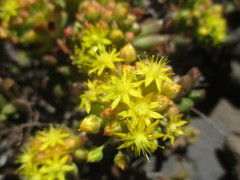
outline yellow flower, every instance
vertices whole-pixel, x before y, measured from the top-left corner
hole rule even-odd
[[[157,133],[154,131],[158,125],[159,121],[159,119],[148,126],[146,126],[144,122],[140,121],[137,126],[133,126],[131,122],[127,120],[127,127],[129,131],[127,134],[123,133],[115,133],[116,136],[120,137],[120,141],[123,141],[124,143],[118,147],[118,149],[129,148],[132,150],[135,156],[139,156],[142,154],[146,157],[149,162],[149,160],[148,155],[155,151],[159,146],[156,142],[156,139],[163,137],[163,134],[159,133]]]
[[[106,93],[102,100],[103,101],[113,100],[112,104],[111,105],[111,109],[113,109],[118,105],[120,101],[122,101],[127,104],[128,104],[132,101],[130,101],[130,96],[137,97],[141,98],[141,94],[140,90],[136,90],[134,86],[133,79],[134,78],[130,75],[129,75],[124,71],[121,77],[115,76],[117,75],[112,75],[108,76],[108,82],[103,88]]]
[[[31,173],[36,165],[34,161],[35,155],[35,154],[32,149],[28,148],[30,149],[23,150],[23,152],[22,153],[18,155],[16,162],[19,163],[21,163],[21,166],[17,169],[19,170],[17,170],[20,174],[25,175],[29,174],[30,171]]]
[[[72,59],[72,63],[78,67],[80,69],[85,67],[90,60],[91,58],[90,54],[86,49],[85,47],[80,48],[76,46],[75,45],[74,54],[74,55],[70,57]]]
[[[169,73],[170,69],[169,67],[166,67],[167,62],[168,64],[168,59],[164,57],[161,57],[161,59],[155,58],[154,54],[150,59],[147,59],[150,61],[145,62],[141,61],[136,63],[137,67],[138,65],[139,70],[136,71],[136,74],[143,75],[145,76],[145,79],[142,81],[145,83],[145,87],[149,86],[151,83],[155,81],[157,88],[161,93],[161,91],[163,82],[165,81],[172,82],[172,80],[168,77],[174,73]]]
[[[99,25],[93,26],[94,25],[90,25],[89,28],[84,30],[83,32],[84,34],[82,38],[83,43],[81,44],[85,47],[89,47],[88,48],[95,46],[104,45],[110,45],[112,43],[107,37],[109,31],[106,29],[101,28]]]
[[[4,2],[0,4],[1,5],[0,8],[1,10],[0,15],[0,19],[2,19],[6,21],[7,23],[10,19],[10,18],[17,15],[17,9],[19,8],[19,4],[18,0],[4,0]]]
[[[68,156],[64,156],[60,158],[59,156],[53,156],[53,158],[51,159],[46,160],[45,164],[40,168],[40,172],[42,172],[43,173],[45,178],[43,179],[54,180],[66,180],[65,176],[66,172],[73,171],[73,169],[74,169],[72,164],[68,164]]]
[[[114,69],[115,69],[115,67],[114,63],[117,62],[123,61],[124,60],[118,57],[119,54],[114,46],[108,53],[105,46],[101,45],[100,47],[99,45],[99,52],[92,55],[95,57],[95,58],[90,61],[90,66],[92,67],[89,72],[89,74],[91,74],[95,72],[100,76],[104,70],[105,68]]]
[[[132,119],[132,125],[134,125],[134,126],[138,124],[140,119],[143,119],[144,121],[147,125],[151,123],[150,120],[152,118],[158,119],[163,117],[162,115],[157,112],[156,111],[156,110],[160,104],[157,102],[152,101],[153,93],[150,93],[145,96],[146,97],[137,98],[129,103],[128,105],[130,109],[120,112],[119,115],[125,118],[128,117]]]
[[[177,114],[179,115],[175,115],[171,116],[169,122],[167,124],[166,128],[166,132],[163,138],[163,140],[166,140],[168,138],[170,139],[172,144],[174,143],[175,137],[175,136],[180,135],[185,133],[180,129],[182,128],[179,128],[188,122],[186,121],[181,120],[181,116],[182,118],[183,114]]]
[[[65,142],[65,138],[70,136],[69,132],[61,128],[55,128],[52,126],[49,127],[51,128],[43,131],[39,131],[37,135],[36,136],[36,140],[40,140],[38,141],[42,142],[39,148],[40,151],[43,150],[47,149],[49,147],[51,148],[57,146],[57,145],[61,145],[64,146]]]
[[[88,90],[83,92],[85,93],[81,95],[80,96],[81,102],[79,107],[80,107],[81,110],[85,105],[86,111],[88,113],[89,113],[91,109],[91,104],[92,102],[96,102],[98,100],[98,96],[102,91],[101,92],[101,87],[99,83],[99,81],[95,81],[91,82],[89,79],[88,82],[85,84],[88,86]]]

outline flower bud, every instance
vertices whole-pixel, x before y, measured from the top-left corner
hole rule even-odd
[[[90,115],[86,117],[85,117],[82,122],[80,126],[80,130],[79,128],[80,131],[85,131],[89,133],[94,133],[94,134],[99,132],[101,125],[102,119],[94,115]]]
[[[112,110],[111,107],[112,106],[108,106],[102,111],[101,115],[105,117],[106,118],[115,118],[119,112],[117,108],[116,108]]]
[[[78,139],[74,138],[69,138],[65,140],[65,148],[67,149],[71,149],[75,147],[76,147],[79,142],[78,143]]]
[[[115,29],[111,31],[110,35],[110,39],[114,42],[118,42],[122,40],[123,38],[123,32],[122,31],[118,29]]]
[[[207,36],[209,34],[209,30],[205,27],[200,27],[198,30],[199,35],[203,36]]]
[[[115,120],[113,121],[108,121],[104,129],[104,135],[109,136],[111,136],[115,133],[121,132],[122,130],[121,124],[117,121]]]
[[[107,10],[103,12],[102,15],[101,19],[102,19],[107,22],[110,23],[113,19],[112,20],[113,15],[113,11],[109,10]]]
[[[22,42],[27,43],[32,43],[37,41],[38,39],[39,41],[39,38],[35,31],[33,30],[28,30],[30,31],[26,31],[23,35],[21,39]]]
[[[115,165],[122,169],[123,171],[125,169],[128,162],[128,160],[126,156],[120,151],[115,155],[114,160]]]
[[[130,63],[136,60],[137,56],[137,54],[134,48],[131,43],[126,44],[122,49],[121,49],[119,57],[124,59],[126,63]]]
[[[79,12],[83,12],[85,16],[88,19],[86,20],[93,21],[94,21],[98,19],[100,15],[100,10],[99,12],[100,4],[99,6],[98,2],[94,1],[86,1],[82,3],[81,4],[79,8]]]
[[[75,150],[73,154],[75,160],[76,159],[81,161],[82,160],[86,160],[88,154],[88,150],[83,148]]]
[[[179,110],[178,106],[174,104],[175,105],[171,105],[168,109],[166,113],[168,117],[172,117],[171,116],[179,114]]]
[[[168,98],[173,99],[177,95],[181,88],[182,87],[178,84],[171,82],[165,82],[163,85],[162,90],[162,94],[165,94],[163,95],[170,97]]]
[[[99,146],[101,147],[96,147],[89,151],[87,158],[87,162],[98,162],[102,160],[103,156],[103,150],[104,146]]]
[[[158,111],[162,111],[168,107],[169,105],[170,99],[166,96],[162,95],[158,95],[157,98],[158,103],[159,101],[159,106],[157,108]]]
[[[118,20],[122,20],[125,19],[128,14],[128,9],[121,5],[122,4],[117,4],[117,5],[114,12],[115,12],[114,17],[114,19]]]
[[[125,33],[125,39],[127,42],[132,41],[134,40],[135,36],[134,32],[129,31]]]

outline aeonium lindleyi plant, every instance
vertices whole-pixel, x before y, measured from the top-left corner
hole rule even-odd
[[[159,145],[159,141],[166,142],[169,140],[173,144],[176,136],[184,133],[181,128],[187,121],[182,120],[183,114],[180,114],[178,109],[174,100],[181,88],[180,85],[174,82],[174,74],[172,68],[168,65],[169,61],[166,57],[148,56],[142,58],[136,54],[133,46],[129,43],[118,51],[113,48],[107,46],[103,52],[101,47],[98,48],[96,58],[104,57],[99,65],[95,67],[97,60],[93,58],[90,62],[88,73],[93,75],[93,79],[88,79],[86,83],[86,89],[80,96],[81,101],[80,105],[80,109],[85,108],[88,114],[81,123],[78,130],[96,134],[100,136],[109,136],[108,141],[101,146],[94,148],[93,151],[100,156],[95,156],[90,152],[91,155],[90,162],[99,161],[103,158],[102,152],[105,147],[110,144],[115,146],[119,151],[114,159],[117,166],[124,169],[127,164],[127,158],[133,156],[137,157],[144,156],[149,162],[149,157],[156,149],[165,147]]]

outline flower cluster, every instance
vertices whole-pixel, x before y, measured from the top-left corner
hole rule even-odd
[[[114,69],[114,62],[122,60],[116,56],[119,54],[114,46],[110,52],[106,51],[106,46],[114,44],[118,46],[122,46],[126,42],[132,40],[134,36],[134,31],[135,31],[133,27],[136,22],[135,16],[130,13],[129,10],[128,4],[123,2],[106,1],[105,3],[94,0],[90,1],[84,1],[79,4],[79,9],[76,15],[76,20],[73,24],[73,26],[66,27],[64,32],[68,40],[70,40],[72,45],[73,41],[75,45],[74,55],[72,56],[73,64],[77,65],[81,71],[83,71],[90,66],[90,67],[94,67],[90,73],[97,71],[100,75],[106,65],[109,69]]]
[[[48,47],[53,44],[52,40],[57,37],[62,30],[65,25],[67,18],[67,13],[63,9],[63,8],[58,5],[58,3],[46,0],[4,0],[2,4],[2,9],[0,15],[0,22],[2,22],[2,26],[0,28],[0,38],[6,38],[10,39],[14,43],[20,43],[24,45],[37,44],[44,45],[44,50]]]
[[[179,114],[179,111],[171,111],[172,107],[176,107],[174,100],[180,90],[181,86],[175,83],[172,79],[174,75],[171,68],[168,64],[169,60],[165,57],[147,56],[143,59],[137,56],[133,46],[129,43],[118,52],[113,48],[106,49],[98,48],[93,64],[89,70],[89,74],[93,74],[95,78],[86,82],[87,88],[81,96],[80,94],[81,101],[80,108],[86,107],[86,111],[89,115],[83,120],[80,126],[80,131],[85,131],[89,133],[102,133],[110,139],[120,139],[117,143],[119,151],[122,155],[127,152],[137,157],[143,155],[149,160],[149,156],[159,147],[158,143],[158,139],[165,140],[170,139],[173,144],[175,136],[183,133],[180,128],[186,121],[181,120],[182,114]],[[119,167],[123,168],[122,162]],[[104,147],[99,148],[100,152]]]
[[[176,14],[176,19],[178,28],[181,29],[181,28],[185,30],[191,29],[193,32],[195,37],[199,42],[210,43],[214,45],[218,45],[218,44],[223,42],[226,38],[226,30],[227,26],[226,21],[223,16],[223,9],[222,5],[218,4],[214,4],[211,0],[207,0],[193,1],[189,0],[185,2],[184,2],[183,6],[180,8]]]
[[[115,43],[120,44],[125,41],[133,38],[134,33],[132,32],[133,26],[136,21],[136,17],[129,12],[129,4],[123,1],[102,1],[92,0],[90,1],[84,1],[79,4],[77,13],[76,14],[76,19],[73,25],[66,28],[65,31],[65,35],[72,40],[76,42],[82,40],[86,42],[89,47],[93,42],[97,43],[99,39],[103,41],[108,44],[111,41]],[[105,40],[107,36],[108,40]],[[87,40],[91,39],[91,41]]]
[[[73,164],[71,153],[76,146],[78,142],[77,138],[71,134],[69,130],[59,127],[56,128],[52,126],[48,129],[43,130],[37,132],[35,136],[31,138],[29,143],[25,145],[23,152],[18,156],[17,162],[22,164],[21,165],[18,170],[19,174],[30,180],[40,180],[45,179],[54,180],[58,179],[59,180],[66,180],[66,173],[74,171],[75,167],[74,162]]]

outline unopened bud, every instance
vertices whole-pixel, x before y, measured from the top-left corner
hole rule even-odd
[[[168,98],[173,99],[177,95],[181,88],[181,87],[180,85],[173,82],[165,82],[163,85],[162,90],[162,94],[165,94],[163,95],[170,97]]]
[[[171,105],[168,109],[166,113],[169,117],[179,114],[179,110],[178,106],[174,104],[175,105]]]
[[[79,8],[79,12],[83,12],[85,16],[88,19],[86,20],[93,21],[94,21],[98,19],[100,15],[100,10],[99,12],[100,4],[99,6],[98,2],[94,1],[86,1],[82,3],[81,4]]]
[[[82,122],[80,126],[80,130],[79,128],[80,131],[85,131],[89,133],[94,133],[94,134],[99,132],[101,125],[102,120],[101,118],[94,115],[90,115],[86,117],[85,117]]]
[[[103,156],[103,150],[104,146],[99,146],[101,147],[96,147],[89,151],[87,158],[87,162],[98,162],[102,160]]]
[[[125,19],[128,14],[128,9],[124,7],[120,4],[119,3],[116,7],[114,13],[115,11],[115,17],[114,15],[115,18],[113,19],[121,20]]]
[[[118,121],[114,120],[115,121],[108,121],[104,129],[104,135],[108,136],[112,136],[114,133],[118,133],[122,131],[122,129],[121,125]]]
[[[209,30],[205,27],[200,27],[198,30],[199,35],[204,36],[208,35],[209,34]]]
[[[113,42],[117,42],[122,40],[123,38],[123,32],[122,31],[118,29],[113,29],[115,30],[112,30],[110,34],[110,38]]]
[[[77,146],[78,142],[79,141],[75,138],[76,139],[70,138],[69,138],[65,140],[65,146],[67,149],[71,149]]]
[[[134,48],[131,43],[126,44],[122,49],[121,49],[119,57],[124,59],[126,63],[130,63],[136,60],[137,56],[137,54]]]
[[[133,41],[135,37],[135,33],[130,31],[127,31],[124,36],[125,36],[125,40],[128,42],[129,42]]]
[[[32,43],[37,41],[38,40],[38,36],[34,30],[30,30],[26,32],[25,32],[22,38],[21,39],[22,42],[27,43]]]
[[[73,154],[74,158],[74,159],[82,161],[80,160],[86,160],[87,159],[88,151],[87,149],[82,148],[80,149],[75,150]]]
[[[122,169],[123,170],[126,168],[128,161],[127,157],[120,151],[115,155],[114,160],[115,165]]]
[[[108,106],[102,111],[101,115],[105,117],[106,118],[115,118],[119,112],[117,108],[116,108],[112,110],[111,107],[112,106]]]
[[[109,10],[107,10],[103,12],[102,15],[101,19],[102,19],[107,22],[110,23],[113,19],[113,11]]]
[[[170,99],[166,96],[162,95],[158,95],[160,96],[157,96],[157,101],[159,102],[159,106],[157,108],[158,111],[162,111],[166,109],[169,105]]]

